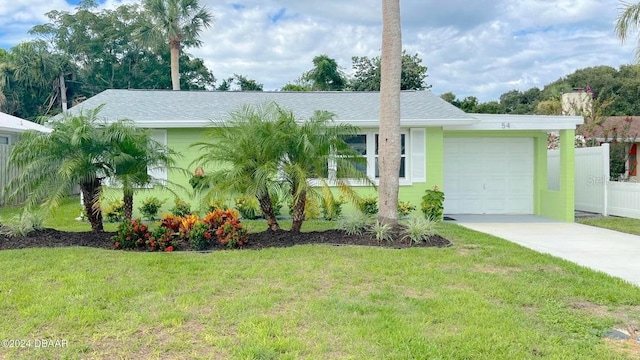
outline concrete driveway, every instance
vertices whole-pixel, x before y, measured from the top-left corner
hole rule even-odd
[[[451,215],[459,225],[478,231],[496,236],[510,241],[531,249],[565,259],[586,267],[619,277],[640,287],[640,236],[574,223],[560,222],[532,215],[520,216],[460,215]]]

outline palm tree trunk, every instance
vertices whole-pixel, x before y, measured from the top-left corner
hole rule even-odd
[[[259,202],[261,210],[265,216],[268,226],[268,230],[275,231],[280,230],[280,227],[274,212],[273,207],[270,196],[263,196],[257,198]]]
[[[124,220],[127,220],[131,221],[132,219],[133,205],[133,193],[128,191],[124,191],[123,202],[124,216]]]
[[[382,14],[383,22],[381,64],[381,101],[380,116],[379,155],[380,180],[379,187],[379,205],[378,220],[383,224],[396,225],[398,221],[397,207],[398,203],[399,177],[401,154],[400,116],[400,95],[402,52],[402,45],[399,0],[382,0]]]
[[[170,41],[170,63],[171,71],[172,89],[178,91],[180,90],[180,80],[179,65],[180,41]]]
[[[89,221],[93,232],[104,232],[102,214],[100,207],[101,184],[99,179],[95,179],[91,182],[80,184],[80,187],[83,194],[84,206],[88,221]]]
[[[292,214],[292,225],[291,232],[300,232],[304,220],[304,216],[305,216],[304,212],[306,201],[306,192],[302,191],[300,194],[296,202],[295,202]]]

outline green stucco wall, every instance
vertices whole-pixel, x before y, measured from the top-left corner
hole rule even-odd
[[[573,146],[574,130],[561,131],[561,160],[560,191],[551,191],[547,189],[547,144],[546,133],[538,131],[445,131],[441,128],[427,128],[425,136],[426,170],[426,182],[415,182],[411,185],[401,185],[399,191],[399,200],[411,202],[417,208],[415,215],[419,214],[420,203],[425,190],[437,186],[442,189],[444,180],[444,139],[450,137],[527,137],[534,139],[534,213],[543,216],[565,221],[573,221],[574,173],[574,153]],[[181,199],[189,202],[196,207],[200,203],[199,198],[192,193],[188,180],[198,164],[191,164],[198,155],[198,149],[190,148],[191,144],[201,140],[205,129],[167,129],[168,146],[180,154],[178,166],[185,169],[187,173],[176,170],[169,171],[169,181],[180,186],[171,186]],[[146,197],[153,196],[167,200],[161,212],[166,212],[173,205],[174,193],[156,188],[137,191],[135,197],[134,216],[139,216],[137,209]],[[355,187],[360,195],[377,196],[377,190],[370,187]],[[120,190],[110,189],[105,192],[107,200],[121,196]],[[356,210],[350,206],[344,206],[344,213],[350,213]],[[227,198],[231,204],[233,200],[229,195],[219,194],[218,198]]]

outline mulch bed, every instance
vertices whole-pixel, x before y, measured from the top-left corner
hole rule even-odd
[[[381,244],[370,234],[356,235],[349,235],[341,230],[333,230],[296,233],[282,230],[280,231],[267,231],[249,234],[249,244],[242,249],[258,249],[284,247],[306,244],[355,245],[394,248],[423,247],[445,247],[453,245],[450,241],[437,235],[430,238],[425,242],[409,245],[406,240],[400,240],[401,236],[397,233],[395,242],[385,242]],[[0,250],[44,247],[46,248],[79,246],[109,249],[114,249],[114,243],[111,237],[115,234],[108,232],[101,233],[85,232],[67,232],[50,229],[35,231],[25,236],[8,237],[0,234]],[[221,245],[215,245],[210,250],[223,250],[228,248]],[[182,246],[177,250],[189,250],[188,246]]]

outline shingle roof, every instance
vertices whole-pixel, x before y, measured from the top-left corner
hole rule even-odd
[[[336,114],[336,120],[349,121],[379,120],[380,92],[233,92],[211,91],[173,91],[151,90],[106,90],[70,109],[71,114],[76,114],[84,109],[91,109],[105,103],[99,115],[108,120],[128,118],[140,124],[149,123],[172,122],[174,127],[181,122],[185,124],[214,120],[223,120],[228,117],[229,112],[237,109],[244,104],[261,104],[272,101],[285,108],[292,110],[296,116],[305,119],[310,117],[315,110],[326,110]],[[401,96],[401,120],[454,120],[475,121],[473,118],[429,91],[402,91]]]
[[[578,127],[576,132],[588,138],[604,139],[608,140],[617,135],[619,141],[626,140],[633,140],[640,141],[640,116],[613,116],[607,118],[600,124],[585,124]]]
[[[51,129],[36,123],[4,113],[0,112],[0,131],[6,131],[14,133],[19,133],[23,132],[27,130],[35,130],[43,132],[50,132]]]

